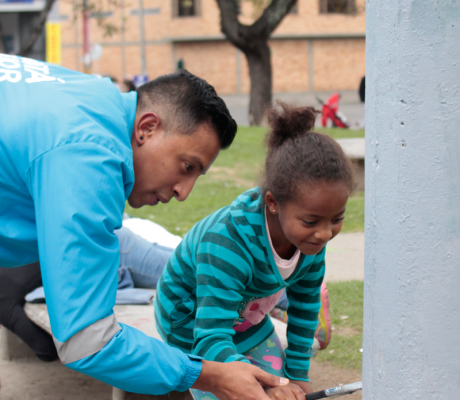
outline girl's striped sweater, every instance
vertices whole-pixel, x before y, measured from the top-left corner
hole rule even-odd
[[[289,299],[287,333],[288,345],[284,367],[286,375],[291,379],[308,381],[311,352],[320,304],[320,290],[325,271],[324,255],[325,247],[319,254],[310,256],[301,255],[297,268],[286,281],[282,279],[274,260],[266,233],[264,209],[259,188],[254,188],[240,195],[232,204],[217,211],[196,224],[184,238],[171,257],[158,284],[155,302],[155,316],[158,331],[166,342],[188,353],[218,362],[249,361],[242,353],[256,346],[273,332],[273,326],[267,315],[257,324],[242,332],[236,332],[234,326],[244,321],[243,313],[249,301],[270,296],[285,288]]]

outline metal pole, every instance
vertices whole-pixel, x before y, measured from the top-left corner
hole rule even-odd
[[[309,91],[311,92],[315,92],[314,83],[314,57],[313,40],[309,38],[308,43],[308,52],[309,72]]]
[[[140,33],[141,55],[141,65],[142,75],[145,77],[147,74],[146,57],[145,38],[144,19],[144,15],[143,0],[139,0],[139,23]]]
[[[92,70],[91,66],[90,45],[90,17],[87,0],[83,0],[83,56],[84,72],[91,75]]]
[[[123,79],[127,78],[126,77],[126,51],[125,24],[125,5],[124,0],[121,0],[120,4],[121,8],[121,38],[122,42],[121,46],[122,52],[122,71]]]

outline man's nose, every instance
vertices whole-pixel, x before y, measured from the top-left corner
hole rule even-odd
[[[185,180],[173,186],[173,194],[176,199],[176,200],[181,202],[187,199],[193,187],[196,180],[196,177],[195,179],[191,179]]]

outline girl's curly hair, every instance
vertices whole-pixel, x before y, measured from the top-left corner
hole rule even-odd
[[[354,169],[351,162],[347,157],[338,143],[329,136],[311,131],[313,129],[318,111],[311,107],[297,107],[281,102],[277,102],[276,106],[268,111],[268,121],[270,128],[265,140],[268,150],[262,184],[263,199],[268,190],[272,193],[276,200],[281,203],[295,199],[298,188],[302,186],[310,187],[321,182],[336,183],[344,183],[349,189],[351,194],[355,186],[355,178]]]

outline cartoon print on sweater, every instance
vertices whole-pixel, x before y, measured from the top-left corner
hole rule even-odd
[[[282,295],[284,289],[282,289],[274,294],[267,297],[259,298],[253,298],[246,302],[241,302],[239,309],[239,318],[234,321],[233,329],[237,332],[243,332],[255,325],[259,324],[270,311],[275,307]]]

